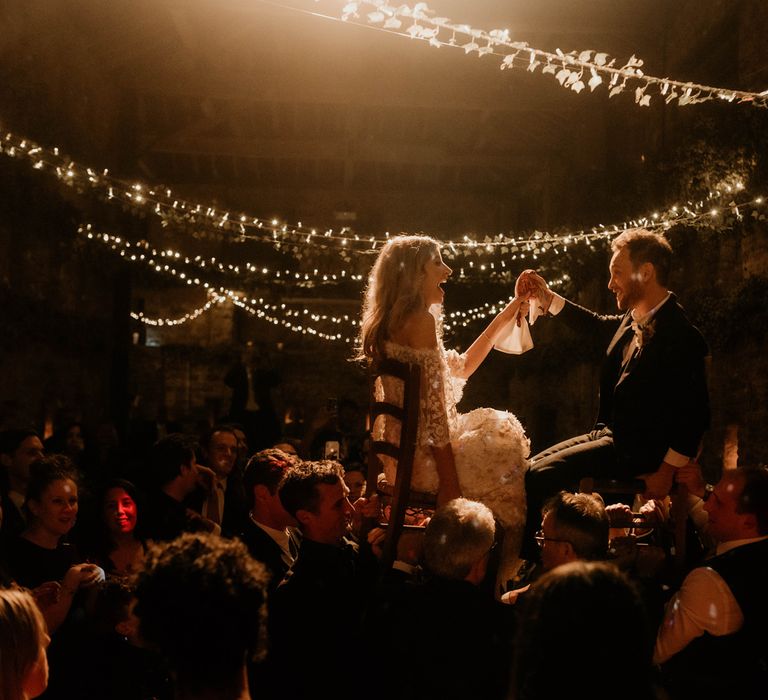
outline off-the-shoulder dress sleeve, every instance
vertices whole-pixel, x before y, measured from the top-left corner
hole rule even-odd
[[[464,388],[467,380],[463,376],[466,360],[466,355],[458,353],[456,350],[443,350],[443,353],[448,371],[448,379],[451,384],[451,392],[454,406],[459,403],[462,397]]]

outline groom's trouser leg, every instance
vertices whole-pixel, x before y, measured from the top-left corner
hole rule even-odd
[[[611,432],[606,429],[571,438],[553,446],[533,457],[525,479],[527,506],[527,518],[521,553],[521,558],[539,560],[540,553],[534,537],[541,525],[541,510],[546,500],[562,489],[575,489],[580,479],[585,476],[607,477],[616,475],[617,467]]]

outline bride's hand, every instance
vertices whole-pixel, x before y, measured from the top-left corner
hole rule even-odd
[[[538,297],[543,301],[548,302],[552,294],[546,281],[534,270],[529,269],[523,271],[519,276],[515,285],[515,292],[516,296],[523,296],[527,298]]]

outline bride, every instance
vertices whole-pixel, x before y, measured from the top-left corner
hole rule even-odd
[[[506,531],[498,580],[504,583],[513,573],[525,519],[524,475],[529,451],[529,442],[519,421],[510,413],[484,407],[461,415],[456,409],[466,381],[480,365],[503,332],[524,312],[527,300],[516,296],[492,321],[463,354],[445,349],[442,342],[440,321],[444,292],[441,286],[453,272],[443,261],[437,241],[425,236],[400,236],[389,241],[382,249],[370,273],[362,311],[359,341],[359,358],[374,361],[386,357],[421,366],[421,389],[416,451],[411,486],[412,490],[436,493],[438,505],[460,496],[480,501],[489,506]],[[376,399],[402,405],[403,387],[399,379],[387,378],[375,387]],[[399,422],[382,415],[373,427],[373,439],[395,442],[399,439]],[[384,474],[390,483],[394,483],[395,462],[383,455]]]

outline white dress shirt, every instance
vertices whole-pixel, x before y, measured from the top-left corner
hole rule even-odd
[[[282,553],[281,557],[283,561],[287,566],[291,567],[296,560],[289,544],[290,536],[288,528],[280,530],[267,526],[254,519],[252,514],[248,513],[252,522],[266,533],[280,548]]]
[[[663,663],[682,650],[692,641],[706,632],[717,637],[734,633],[740,629],[744,621],[743,614],[732,592],[720,575],[710,567],[703,566],[694,569],[686,576],[680,589],[667,604],[663,621],[658,633],[654,653],[654,663]],[[719,544],[715,554],[720,555],[734,548],[767,539],[768,535],[762,537],[732,541]]]

